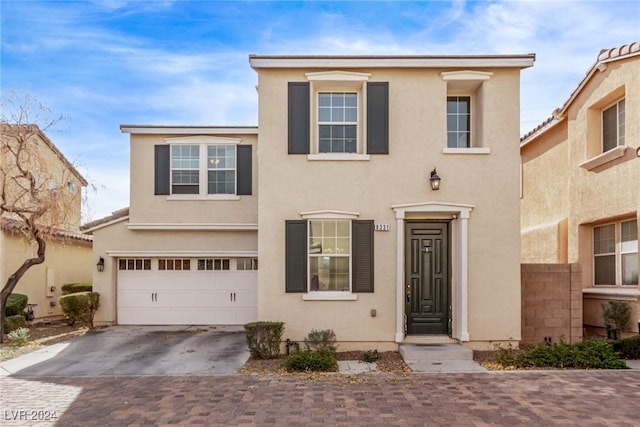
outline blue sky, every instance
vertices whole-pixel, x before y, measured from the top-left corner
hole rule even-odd
[[[257,125],[256,73],[248,65],[248,54],[513,54],[536,53],[535,67],[522,71],[521,124],[522,135],[539,124],[567,99],[602,50],[640,40],[640,1],[420,1],[352,1],[278,2],[256,1],[135,1],[117,0],[95,1],[20,1],[0,0],[1,28],[1,86],[3,98],[13,90],[35,96],[55,113],[67,117],[47,134],[94,186],[88,190],[88,208],[84,214],[85,221],[97,219],[129,204],[129,136],[119,132],[120,124]]]

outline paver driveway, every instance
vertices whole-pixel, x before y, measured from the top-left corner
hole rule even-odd
[[[306,376],[301,374],[288,376],[239,374],[224,376],[154,377],[66,377],[34,378],[0,377],[1,425],[31,425],[30,417],[57,417],[37,425],[84,426],[189,425],[224,426],[374,426],[605,426],[628,427],[640,425],[640,371],[526,371],[470,374],[422,374],[392,375],[386,374]]]

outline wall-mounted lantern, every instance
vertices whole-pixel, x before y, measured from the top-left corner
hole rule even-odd
[[[104,270],[105,265],[105,261],[103,257],[100,257],[99,260],[96,265],[98,273],[99,272],[103,272]]]
[[[432,172],[431,171],[430,181],[431,189],[435,191],[439,190],[441,181],[441,179],[437,173],[435,166]]]

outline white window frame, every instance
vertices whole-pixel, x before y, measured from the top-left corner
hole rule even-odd
[[[359,213],[353,212],[334,210],[321,210],[317,211],[300,212],[300,216],[308,221],[307,226],[307,291],[302,296],[302,300],[309,301],[354,301],[358,299],[358,294],[352,291],[352,267],[353,221],[359,217]],[[324,221],[349,221],[349,246],[350,250],[349,255],[349,291],[311,291],[311,275],[309,249],[310,243],[311,221]]]
[[[626,107],[625,98],[621,98],[605,107],[601,111],[601,153],[606,153],[620,147],[625,147],[625,127]],[[616,125],[615,126],[615,145],[605,150],[605,121],[604,117],[605,113],[613,109],[615,108]],[[620,108],[622,104],[622,112]]]
[[[358,92],[348,91],[341,92],[335,91],[321,91],[316,94],[317,98],[317,114],[318,152],[322,154],[333,154],[337,153],[344,154],[358,154],[360,143],[359,137],[358,139],[360,125],[358,119],[360,113],[361,107],[359,104],[359,96]],[[321,142],[321,128],[324,126],[332,127],[334,126],[355,127],[355,151],[322,151]],[[321,120],[320,115],[321,109],[326,107],[320,105],[320,98],[324,95],[328,95],[332,102],[328,109],[332,111],[334,110],[333,103],[335,96],[341,95],[345,100],[345,104],[343,104],[342,109],[345,116],[341,121],[332,119],[325,121]],[[348,107],[346,104],[346,97],[354,96],[356,103],[356,116],[355,121],[346,119],[346,115]],[[343,137],[345,146],[346,146],[346,136]]]
[[[199,174],[199,190],[197,194],[171,194],[166,198],[169,200],[190,200],[197,199],[220,200],[238,200],[241,198],[237,195],[238,177],[237,167],[238,163],[237,146],[242,141],[238,138],[212,137],[197,136],[199,137],[192,137],[170,138],[165,140],[170,146],[170,152],[174,146],[181,145],[190,145],[199,147],[199,164],[198,168]],[[234,170],[234,177],[235,187],[233,193],[225,194],[208,194],[208,172],[211,170]],[[235,165],[233,168],[217,169],[209,169],[208,164],[208,146],[234,146]],[[170,153],[170,189],[173,190],[173,174],[172,153]]]
[[[365,73],[341,71],[330,71],[326,72],[317,72],[305,73],[310,84],[311,92],[310,108],[311,114],[310,138],[311,142],[311,152],[308,156],[308,160],[370,160],[369,156],[366,152],[366,119],[365,115],[366,97],[366,84],[370,77],[370,73]],[[320,123],[318,115],[319,109],[319,93],[355,93],[357,97],[356,148],[356,153],[328,152],[320,152],[319,143],[319,131]],[[330,124],[354,124],[351,122],[333,122]],[[327,121],[321,124],[329,124]]]
[[[638,283],[628,284],[622,284],[623,280],[622,261],[623,255],[634,254],[638,255],[638,243],[636,239],[634,246],[633,241],[628,245],[624,245],[625,242],[622,241],[622,224],[627,222],[636,221],[637,228],[637,219],[631,218],[618,221],[601,224],[593,227],[592,235],[592,268],[593,286],[598,287],[623,287],[638,286]],[[615,283],[605,284],[596,284],[596,275],[595,258],[604,256],[614,256],[615,268]],[[595,253],[595,230],[607,226],[614,226],[614,252],[610,252],[598,254]]]

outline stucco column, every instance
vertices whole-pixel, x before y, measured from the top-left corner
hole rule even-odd
[[[468,342],[470,339],[468,329],[468,227],[469,211],[461,211],[458,219],[459,225],[459,243],[458,254],[459,258],[458,267],[458,279],[459,285],[458,294],[459,298],[458,337],[459,341]]]
[[[400,343],[404,341],[404,257],[404,211],[396,211],[396,218],[397,242],[396,267],[396,281],[397,285],[396,296],[396,325],[395,342]]]

